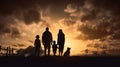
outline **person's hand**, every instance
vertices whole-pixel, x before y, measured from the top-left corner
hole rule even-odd
[[[52,41],[50,44],[52,45]]]

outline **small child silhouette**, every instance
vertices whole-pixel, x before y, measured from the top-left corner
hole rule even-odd
[[[54,57],[56,55],[57,47],[56,41],[53,41],[53,45],[52,45]]]
[[[39,56],[40,55],[41,43],[39,38],[41,37],[38,35],[36,35],[36,38],[34,42],[35,52],[35,56]]]
[[[70,49],[72,49],[68,47],[65,53],[64,52],[64,56],[70,56]]]

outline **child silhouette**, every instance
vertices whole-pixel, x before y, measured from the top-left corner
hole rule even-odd
[[[56,41],[53,41],[53,45],[52,45],[54,57],[56,55],[57,47]]]

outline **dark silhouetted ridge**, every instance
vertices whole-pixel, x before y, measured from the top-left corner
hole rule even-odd
[[[24,65],[29,66],[33,66],[35,65],[48,67],[50,64],[50,67],[65,67],[65,66],[69,67],[69,66],[71,67],[78,66],[76,67],[81,66],[100,67],[111,66],[113,67],[120,66],[120,57],[118,56],[115,57],[111,56],[95,57],[91,56],[93,57],[81,56],[77,56],[67,57],[55,56],[37,57],[31,56],[33,57],[19,57],[17,56],[13,57],[15,56],[12,56],[8,57],[0,57],[0,65],[4,65],[5,66],[10,65],[15,66],[19,65],[17,66],[26,66]]]

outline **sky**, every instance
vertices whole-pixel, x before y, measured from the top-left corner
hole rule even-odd
[[[71,55],[78,55],[82,54],[85,49],[94,50],[103,50],[105,49],[109,51],[112,50],[114,50],[115,55],[119,55],[120,53],[116,50],[119,50],[120,48],[120,7],[119,0],[1,0],[0,5],[0,45],[5,48],[5,47],[10,46],[15,48],[19,50],[21,48],[26,48],[33,45],[35,38],[36,35],[40,35],[40,39],[41,41],[42,34],[45,30],[46,27],[49,27],[50,31],[51,32],[53,36],[53,40],[57,40],[57,36],[59,29],[62,29],[65,35],[65,46],[64,51],[66,51],[67,47],[70,47],[71,49]],[[107,48],[101,48],[105,46]]]

